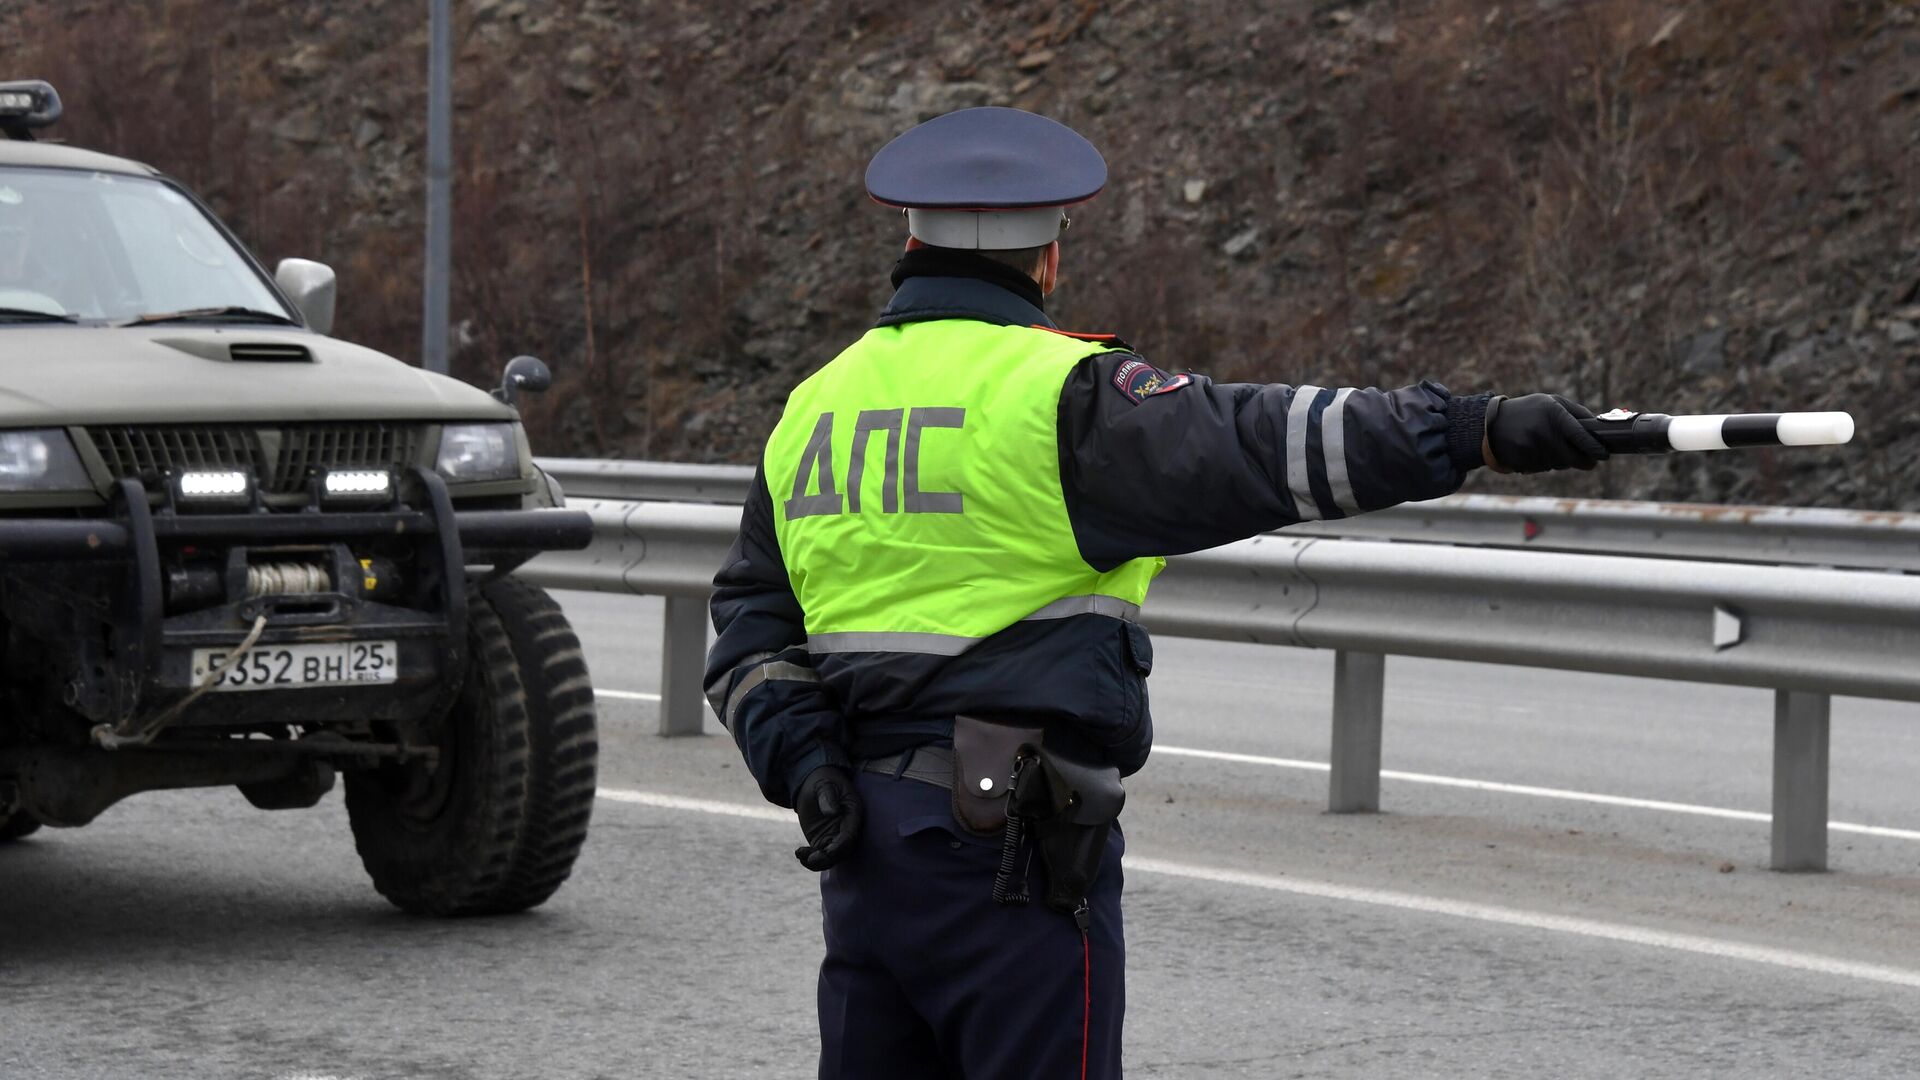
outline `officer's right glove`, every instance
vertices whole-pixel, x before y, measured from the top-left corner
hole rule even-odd
[[[1608,450],[1578,422],[1593,417],[1593,412],[1564,396],[1539,393],[1510,399],[1494,399],[1485,417],[1487,445],[1496,468],[1523,474],[1570,468],[1589,470],[1610,456]]]
[[[864,808],[851,774],[840,766],[825,765],[814,769],[804,779],[795,798],[795,808],[808,845],[796,849],[795,856],[808,870],[819,872],[838,864],[853,848],[863,826]]]

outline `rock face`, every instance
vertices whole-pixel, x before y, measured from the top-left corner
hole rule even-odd
[[[1045,112],[1085,132],[1108,155],[1112,179],[1100,199],[1075,210],[1053,314],[1066,326],[1119,332],[1158,364],[1236,380],[1389,385],[1433,377],[1458,390],[1559,391],[1596,405],[1674,412],[1850,408],[1861,434],[1846,450],[1762,451],[1617,462],[1591,476],[1471,479],[1475,490],[1920,509],[1920,252],[1911,224],[1920,146],[1920,18],[1901,0],[1626,0],[1248,5],[1227,0],[835,5],[749,0],[719,7],[678,0],[478,0],[455,5],[456,320],[463,328],[457,371],[489,385],[507,356],[532,351],[553,365],[556,388],[527,411],[537,444],[550,453],[750,461],[791,385],[863,331],[889,291],[885,276],[905,234],[898,216],[866,200],[860,175],[871,152],[909,125],[956,108],[995,103]],[[202,191],[264,258],[319,257],[341,272],[340,333],[407,357],[418,339],[426,22],[421,6],[362,0],[295,6],[270,0],[0,1],[0,32],[15,72],[51,78],[67,100],[60,136],[152,162]]]

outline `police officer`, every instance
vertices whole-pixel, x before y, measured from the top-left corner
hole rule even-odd
[[[1145,763],[1153,735],[1144,686],[1153,652],[1136,616],[1163,559],[1306,520],[1332,519],[1453,492],[1480,465],[1523,472],[1592,467],[1607,453],[1578,423],[1588,410],[1556,396],[1454,395],[1434,381],[1394,390],[1219,383],[1155,365],[1112,336],[1061,332],[1044,311],[1057,280],[1068,207],[1092,198],[1106,183],[1106,163],[1087,140],[1052,120],[1011,108],[974,108],[937,117],[897,137],[870,162],[865,182],[875,201],[904,210],[910,239],[891,276],[897,290],[873,329],[794,389],[768,442],[711,605],[719,636],[708,657],[707,694],[768,800],[796,810],[806,842],[795,855],[821,878],[826,949],[818,986],[822,1077],[1118,1077],[1124,995],[1119,828],[1106,832],[1106,854],[1074,920],[1043,904],[996,904],[991,892],[1004,841],[956,820],[955,717],[974,716],[1044,731],[1045,746],[1131,774]],[[1047,869],[1020,862],[1018,871],[1042,887]]]

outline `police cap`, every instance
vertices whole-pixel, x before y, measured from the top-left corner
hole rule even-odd
[[[1107,171],[1103,157],[1089,141],[1061,123],[1020,109],[982,106],[949,113],[920,124],[892,140],[870,161],[865,178],[868,193],[878,202],[907,210],[910,234],[927,244],[946,248],[1002,250],[1041,246],[1057,239],[1067,220],[1063,208],[1091,199],[1105,186]]]

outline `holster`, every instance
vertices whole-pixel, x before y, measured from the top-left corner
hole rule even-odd
[[[1047,874],[1047,905],[1058,912],[1074,914],[1082,907],[1090,887],[1099,874],[1111,828],[1124,805],[1125,794],[1117,766],[1094,765],[1065,758],[1057,752],[1041,752],[1039,773],[1048,788],[1046,804],[1059,807],[1053,815],[1036,819],[1034,833]],[[1025,801],[1015,794],[1016,813]]]
[[[1010,814],[1029,825],[1047,874],[1049,908],[1071,915],[1081,909],[1088,890],[1098,876],[1111,829],[1126,800],[1117,767],[1074,760],[1044,746],[1042,729],[1007,726],[974,717],[957,717],[954,726],[954,809],[957,820],[967,829],[988,836],[1002,831]]]

